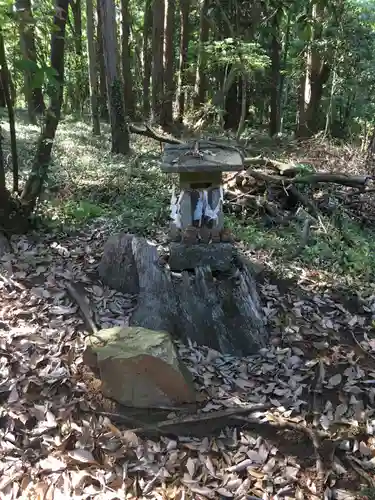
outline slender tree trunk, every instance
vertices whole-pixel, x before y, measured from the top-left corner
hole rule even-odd
[[[73,16],[74,36],[75,52],[77,56],[82,56],[82,17],[81,0],[70,0],[70,4]]]
[[[244,130],[247,111],[247,84],[248,80],[247,75],[244,71],[241,77],[241,83],[242,87],[241,98],[241,112],[240,119],[237,131],[236,138],[238,140],[240,139],[241,135]]]
[[[29,121],[36,124],[36,115],[44,113],[45,106],[41,87],[36,87],[33,81],[37,68],[36,56],[35,35],[34,31],[35,23],[32,13],[31,0],[16,0],[17,17],[19,22],[20,40],[20,46],[23,59],[32,65],[24,69],[24,86],[25,98],[27,105]]]
[[[287,99],[285,94],[284,96],[285,81],[286,77],[285,74],[287,67],[287,60],[289,52],[290,42],[291,18],[290,12],[288,12],[287,17],[287,22],[285,35],[285,39],[283,48],[282,65],[282,71],[280,75],[280,85],[279,96],[280,102],[279,106],[280,120],[280,132],[282,131],[283,113]]]
[[[168,0],[166,4],[165,29],[165,60],[164,83],[164,99],[162,112],[161,125],[164,127],[170,127],[173,123],[173,105],[175,89],[174,78],[174,45],[175,23],[175,12],[176,14],[175,5],[176,5],[175,0]]]
[[[37,148],[30,175],[25,185],[21,198],[29,213],[34,209],[37,200],[42,192],[48,169],[50,162],[53,143],[60,118],[63,96],[64,74],[65,30],[68,12],[69,0],[56,0],[51,39],[51,67],[56,71],[56,84],[51,90],[50,101],[50,105],[46,112],[45,123],[37,144]]]
[[[130,148],[129,141],[129,136],[123,100],[122,84],[117,71],[117,54],[116,31],[116,16],[114,0],[99,0],[102,23],[102,29],[105,69],[106,73],[107,91],[109,99],[109,108],[111,129],[112,147],[112,153],[128,154]]]
[[[17,193],[19,188],[18,183],[19,179],[18,164],[18,158],[15,123],[15,118],[12,99],[11,100],[10,83],[9,78],[10,74],[7,65],[3,35],[0,29],[0,91],[4,96],[5,102],[8,112],[9,125],[10,131],[11,147],[13,171],[13,191]]]
[[[181,22],[180,45],[180,57],[178,81],[178,104],[179,110],[178,112],[179,122],[183,123],[185,108],[185,95],[186,77],[187,61],[189,38],[189,22],[190,0],[180,0],[180,18]]]
[[[271,137],[278,133],[280,129],[280,71],[281,67],[280,48],[281,50],[279,39],[280,32],[279,27],[278,15],[277,11],[274,15],[272,22],[271,49],[271,76],[270,109],[269,132]]]
[[[3,139],[2,128],[0,125],[0,200],[4,199],[6,195],[7,191],[6,187],[5,168],[4,156],[3,149]]]
[[[86,0],[86,19],[87,41],[88,62],[89,70],[90,98],[91,106],[92,130],[94,135],[100,135],[100,125],[98,101],[98,80],[97,76],[96,51],[96,46],[94,36],[94,25],[93,0]]]
[[[152,72],[152,116],[154,121],[159,121],[160,123],[164,97],[163,93],[164,71],[164,25],[165,5],[164,0],[153,0],[153,22],[152,45],[152,55],[153,59]]]
[[[73,22],[68,23],[73,33],[73,37],[75,50],[75,80],[72,86],[71,97],[71,105],[72,111],[81,114],[83,113],[84,104],[89,92],[86,70],[84,66],[82,44],[82,15],[81,0],[70,0],[70,4]]]
[[[135,104],[133,86],[133,80],[131,68],[130,32],[130,23],[131,21],[129,7],[129,0],[121,0],[122,28],[122,59],[121,57],[122,65],[122,72],[124,83],[124,101],[128,116],[132,119],[134,119],[135,113]]]
[[[320,105],[323,92],[323,87],[328,80],[330,73],[330,65],[323,59],[315,42],[317,42],[322,36],[322,29],[320,21],[324,19],[324,10],[315,3],[313,9],[312,16],[315,21],[315,27],[312,28],[312,34],[311,41],[306,52],[306,64],[305,77],[303,83],[303,89],[301,89],[301,102],[298,127],[296,133],[297,137],[309,137],[317,132],[319,126],[318,122],[320,111]]]
[[[105,121],[109,123],[108,101],[106,81],[106,77],[104,59],[103,41],[102,30],[102,18],[100,10],[99,0],[97,0],[97,19],[98,17],[97,26],[97,57],[99,73],[99,106],[100,118]]]
[[[142,89],[144,73],[144,63],[142,53],[142,37],[140,33],[131,32],[132,37],[130,42],[133,44],[134,50],[133,68],[134,72],[133,86],[134,96],[135,102],[140,104],[139,106],[135,105],[135,117],[139,116],[139,111],[142,115],[143,107],[143,96]]]
[[[146,118],[149,117],[151,111],[150,96],[150,84],[152,68],[152,56],[151,41],[153,26],[153,21],[152,0],[146,0],[145,7],[144,15],[143,32],[143,64],[144,68],[143,85],[143,111]]]
[[[207,18],[208,12],[209,0],[201,0],[200,21],[199,42],[197,64],[195,84],[195,89],[194,106],[197,108],[201,106],[205,101],[205,99],[207,88],[207,81],[205,64],[204,57],[204,44],[208,41],[209,35],[209,22]]]

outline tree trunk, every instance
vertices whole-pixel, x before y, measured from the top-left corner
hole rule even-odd
[[[99,4],[99,0],[97,0],[97,58],[99,70],[99,106],[100,118],[109,123],[108,101],[106,81],[106,77],[104,59],[103,41],[102,30],[102,18]]]
[[[152,67],[152,62],[151,41],[153,21],[152,0],[146,0],[144,15],[143,34],[143,64],[144,68],[143,87],[143,111],[146,118],[149,117],[151,109],[150,100],[150,83]]]
[[[109,99],[109,107],[111,130],[112,148],[112,152],[116,154],[127,154],[130,148],[129,141],[129,134],[126,121],[126,114],[124,109],[123,96],[121,81],[118,74],[117,67],[116,21],[116,16],[114,0],[99,0],[100,9],[102,21],[102,29],[105,69],[106,73],[107,91]]]
[[[153,60],[152,71],[152,112],[153,120],[160,122],[164,98],[163,93],[164,71],[164,63],[163,59],[164,51],[164,27],[165,5],[164,0],[153,0],[153,19],[152,42],[152,56]]]
[[[204,51],[204,44],[208,41],[209,35],[209,23],[207,18],[208,12],[209,0],[202,0],[201,3],[200,20],[199,43],[198,53],[196,74],[195,85],[195,89],[194,106],[197,108],[202,105],[205,101],[205,97],[207,89],[207,79],[205,70]]]
[[[135,104],[133,86],[133,80],[131,68],[130,32],[130,25],[131,21],[129,7],[129,0],[121,0],[122,30],[122,40],[121,38],[122,45],[122,72],[124,83],[124,96],[125,108],[129,117],[134,120],[135,114]]]
[[[229,278],[227,273],[216,272],[215,279],[207,267],[196,267],[193,272],[183,270],[180,277],[172,275],[168,268],[155,264],[161,261],[155,246],[149,244],[146,239],[126,234],[120,234],[109,239],[104,249],[99,271],[103,282],[125,293],[139,292],[137,307],[130,320],[130,325],[168,332],[176,338],[187,343],[194,342],[228,354],[243,356],[255,353],[267,345],[268,335],[264,325],[263,315],[256,286],[249,263],[242,257],[236,258],[237,270]],[[121,275],[123,279],[114,283],[113,279]],[[122,269],[129,269],[129,273],[124,273]]]
[[[186,79],[187,61],[189,38],[189,22],[190,0],[180,0],[180,18],[181,22],[180,45],[180,59],[179,63],[178,86],[178,112],[179,122],[183,123],[185,108],[185,93]]]
[[[303,83],[303,87],[301,90],[301,102],[299,114],[299,121],[296,133],[297,137],[309,137],[313,135],[318,131],[319,123],[320,105],[323,92],[323,86],[328,80],[330,73],[330,65],[323,59],[315,42],[320,41],[322,34],[321,22],[322,24],[325,12],[314,3],[313,8],[312,16],[315,22],[312,32],[311,41],[306,51],[306,66],[305,77]]]
[[[236,74],[236,78],[228,90],[225,100],[224,127],[225,130],[234,130],[238,129],[240,123],[242,111],[242,96],[241,98],[242,90],[242,76],[237,76]]]
[[[281,65],[280,52],[281,48],[279,40],[280,32],[279,27],[278,12],[276,12],[273,17],[272,24],[271,47],[271,76],[270,109],[269,132],[271,137],[278,133],[280,129],[280,73]]]
[[[3,150],[3,138],[2,129],[0,125],[0,199],[2,199],[6,194],[6,185],[5,170],[5,166]]]
[[[37,69],[36,55],[35,36],[34,30],[35,24],[32,13],[31,0],[16,0],[16,5],[20,34],[20,46],[23,59],[28,62],[28,66],[24,71],[24,86],[25,98],[27,105],[29,121],[36,125],[36,114],[42,114],[45,110],[45,106],[41,86],[37,86],[34,80]]]
[[[279,94],[279,105],[280,123],[279,132],[283,132],[284,111],[286,108],[288,93],[287,94],[288,87],[286,79],[286,73],[288,56],[289,52],[290,42],[291,20],[291,15],[288,11],[286,24],[285,37],[283,47],[282,66],[282,70],[280,75]]]
[[[81,0],[70,0],[71,11],[73,19],[73,23],[69,22],[69,25],[72,31],[75,50],[75,60],[74,64],[75,76],[74,81],[69,79],[71,109],[72,111],[81,115],[83,111],[85,102],[89,94],[89,88],[86,71],[83,58],[82,41],[82,17]]]
[[[5,103],[8,111],[11,145],[13,173],[13,191],[17,193],[19,188],[18,183],[19,179],[18,164],[18,159],[15,122],[15,118],[13,104],[11,97],[10,83],[9,78],[10,75],[7,64],[5,51],[4,40],[2,32],[0,30],[0,94],[4,94]]]
[[[162,113],[161,125],[166,128],[171,126],[173,123],[173,103],[175,90],[174,77],[174,45],[175,23],[175,0],[167,0],[166,7],[167,12],[165,17],[166,21],[165,26],[165,60],[164,83],[164,99]]]
[[[244,72],[241,77],[241,114],[239,123],[236,136],[236,139],[238,142],[245,128],[245,124],[247,112],[247,74]]]
[[[37,144],[37,148],[29,177],[26,183],[22,194],[21,199],[30,214],[34,208],[36,203],[42,191],[50,162],[53,143],[60,118],[63,96],[64,70],[65,35],[66,21],[68,13],[69,0],[56,0],[55,7],[55,14],[53,20],[51,39],[51,66],[55,71],[56,84],[50,91],[50,105],[46,112],[45,123]]]
[[[87,45],[88,59],[89,73],[90,95],[91,108],[92,126],[93,135],[100,135],[100,125],[98,101],[98,81],[97,77],[96,50],[96,46],[94,36],[94,25],[93,0],[86,0],[86,17]]]
[[[75,52],[77,56],[82,56],[82,19],[81,0],[70,0],[70,4],[73,16],[74,36]]]

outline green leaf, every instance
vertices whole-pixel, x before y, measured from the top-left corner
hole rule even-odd
[[[22,71],[27,71],[34,72],[38,70],[39,69],[37,63],[28,59],[18,59],[14,61],[14,66],[18,69]]]

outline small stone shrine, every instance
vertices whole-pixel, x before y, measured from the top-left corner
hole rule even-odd
[[[227,171],[239,171],[243,169],[243,156],[236,146],[218,141],[200,140],[183,144],[166,146],[161,164],[162,172],[179,174],[178,194],[173,190],[171,204],[171,221],[169,237],[169,255],[160,255],[156,245],[143,238],[128,234],[113,235],[105,246],[99,270],[103,282],[124,293],[137,293],[137,305],[129,320],[130,326],[161,332],[167,332],[174,338],[186,343],[194,342],[228,354],[242,356],[256,353],[267,344],[268,336],[251,264],[237,251],[223,220],[223,187],[222,172]]]
[[[222,172],[227,171],[243,171],[243,156],[237,148],[228,144],[215,141],[201,140],[179,145],[166,145],[161,167],[165,173],[179,173],[179,193],[173,188],[171,203],[170,244],[170,253],[169,266],[173,270],[193,269],[197,266],[209,265],[212,270],[224,271],[230,268],[235,252],[230,231],[224,227],[223,206],[223,185]]]

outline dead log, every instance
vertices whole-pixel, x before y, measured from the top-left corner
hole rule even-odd
[[[332,183],[352,187],[364,187],[371,178],[371,176],[351,176],[342,174],[328,173],[317,173],[296,177],[290,179],[280,175],[274,175],[249,168],[246,172],[255,179],[270,183],[283,184],[310,184],[312,185],[320,183]]]
[[[302,171],[302,167],[274,160],[275,159],[266,158],[258,156],[253,158],[249,157],[245,158],[244,161],[245,166],[252,167],[259,166],[270,167],[277,171],[281,175],[285,176],[292,177]]]
[[[138,304],[130,320],[130,325],[139,326],[153,330],[163,330],[169,332],[175,338],[184,342],[192,341],[200,345],[205,345],[221,352],[244,356],[256,352],[267,343],[267,335],[264,325],[264,321],[255,282],[247,262],[237,256],[237,268],[233,265],[233,272],[217,273],[213,276],[209,267],[197,267],[192,271],[184,271],[180,273],[173,273],[166,265],[162,265],[156,247],[143,238],[127,235],[133,242],[127,246],[119,244],[113,236],[105,245],[102,261],[99,268],[102,281],[125,293],[129,293],[129,284],[126,278],[114,280],[112,274],[118,275],[124,272],[122,262],[134,261],[137,274],[139,287]],[[116,238],[120,241],[125,235],[120,235]]]
[[[366,185],[371,178],[371,176],[351,176],[343,174],[335,173],[326,173],[317,173],[305,175],[300,177],[296,177],[292,182],[300,184],[309,184],[328,183],[332,183],[352,187],[361,187]]]
[[[143,128],[137,126],[133,124],[128,125],[129,132],[145,136],[156,140],[160,142],[171,144],[182,144],[185,142],[173,137],[169,137],[159,134],[148,125],[146,123]]]

